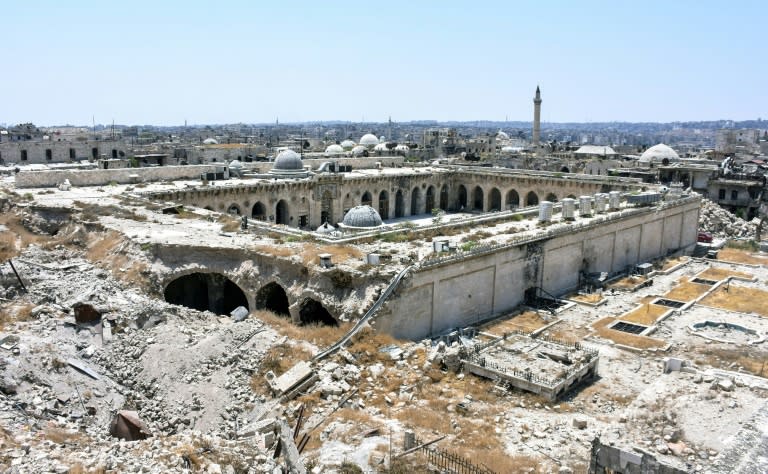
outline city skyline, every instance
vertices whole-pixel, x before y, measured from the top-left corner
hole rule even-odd
[[[767,67],[759,56],[759,3],[738,1],[726,11],[713,2],[645,3],[641,6],[596,2],[509,5],[501,2],[423,4],[387,3],[386,8],[342,2],[326,5],[299,2],[255,6],[234,1],[218,8],[196,3],[166,2],[160,5],[143,2],[122,5],[82,2],[29,6],[18,4],[4,6],[5,23],[0,40],[12,54],[0,84],[6,92],[0,112],[0,122],[49,125],[105,123],[170,125],[191,124],[344,121],[385,122],[390,116],[397,121],[532,121],[535,86],[542,87],[542,122],[662,122],[759,119],[768,107],[768,98],[761,92]]]

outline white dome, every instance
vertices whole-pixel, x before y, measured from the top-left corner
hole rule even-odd
[[[239,170],[243,168],[243,164],[238,160],[232,160],[228,165],[229,168]]]
[[[374,146],[374,151],[387,151],[388,149],[386,145],[386,143],[380,143]]]
[[[327,147],[325,151],[326,154],[340,154],[344,153],[344,150],[341,145],[336,144],[332,144]]]
[[[644,152],[642,154],[639,159],[640,162],[657,163],[662,162],[666,159],[669,162],[675,162],[680,160],[679,155],[670,147],[664,144],[658,144],[649,148]]]
[[[400,144],[396,146],[394,150],[397,152],[404,152],[406,153],[410,151],[410,149],[407,145],[403,144]]]
[[[509,138],[508,134],[500,130],[499,130],[496,135],[496,138],[499,140],[508,140]]]
[[[303,170],[303,163],[300,155],[294,151],[289,149],[287,149],[280,152],[275,159],[272,169],[277,170]]]
[[[366,151],[367,150],[366,146],[358,145],[353,148],[352,147],[351,153],[355,156],[363,155]]]
[[[382,136],[379,137],[379,143],[385,143],[386,141],[386,137],[382,135]]]
[[[363,206],[357,206],[349,210],[343,218],[343,225],[351,227],[377,227],[382,225],[382,220],[378,212],[370,206],[365,205]]]
[[[204,146],[205,145],[213,145],[218,144],[218,141],[216,139],[212,138],[208,138],[203,141]]]
[[[374,135],[369,133],[362,136],[359,143],[361,145],[369,147],[374,146],[379,143],[379,139]]]
[[[518,148],[510,146],[503,146],[501,149],[502,152],[506,153],[510,153],[518,151]]]
[[[351,140],[348,139],[341,142],[341,147],[345,149],[346,150],[350,150],[356,146],[356,143],[352,140]]]

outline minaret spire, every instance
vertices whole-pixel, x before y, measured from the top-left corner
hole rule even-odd
[[[536,154],[538,154],[539,145],[540,141],[540,118],[541,106],[542,100],[539,86],[537,85],[535,96],[533,100],[534,106],[533,134],[532,139],[532,145]]]

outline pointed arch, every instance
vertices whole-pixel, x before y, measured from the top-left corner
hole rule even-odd
[[[448,186],[444,184],[441,188],[440,195],[440,204],[439,206],[441,210],[445,211],[448,209],[449,201],[449,195]]]
[[[266,220],[267,217],[266,208],[261,202],[256,202],[252,208],[251,217],[257,220]]]
[[[327,222],[331,224],[335,223],[334,222],[333,209],[333,198],[330,190],[325,190],[321,197],[321,223]]]
[[[493,187],[489,194],[488,205],[488,211],[501,211],[501,194],[498,188]]]
[[[526,206],[531,206],[536,205],[539,203],[539,199],[537,194],[535,192],[531,191],[526,195]]]
[[[457,203],[460,210],[465,210],[468,206],[468,193],[466,187],[463,185],[459,185],[457,196]]]
[[[405,213],[405,202],[402,190],[398,189],[395,196],[395,218],[404,217]]]
[[[382,190],[379,194],[379,207],[378,211],[381,218],[383,220],[389,219],[389,195],[386,190]]]
[[[290,214],[289,213],[289,207],[288,203],[284,200],[280,200],[276,205],[275,210],[275,223],[280,224],[289,225]]]
[[[370,192],[366,191],[365,191],[362,196],[361,201],[361,205],[373,206],[372,205],[372,196]]]
[[[427,189],[426,194],[425,212],[430,213],[435,207],[435,190],[434,186],[430,185]]]
[[[272,312],[280,316],[289,316],[289,303],[287,295],[283,287],[279,284],[275,282],[271,282],[260,289],[256,294],[255,303],[256,309],[267,310]]]
[[[232,203],[227,209],[227,213],[234,215],[241,215],[241,211],[240,206],[234,203]]]
[[[415,216],[424,213],[424,211],[421,207],[421,189],[417,186],[412,190],[411,197],[411,215]]]
[[[545,200],[555,203],[556,202],[558,202],[558,200],[557,196],[553,193],[548,193]]]
[[[476,210],[483,211],[484,209],[484,194],[483,190],[480,186],[476,186],[473,191],[472,202],[472,210]]]
[[[321,303],[308,297],[302,304],[299,311],[299,317],[302,325],[313,324],[332,326],[338,326],[338,323],[334,317],[325,309]]]
[[[507,192],[506,197],[506,209],[511,210],[520,207],[520,196],[516,190],[512,189]]]

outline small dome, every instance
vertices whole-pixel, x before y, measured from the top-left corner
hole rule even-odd
[[[325,151],[326,154],[340,154],[344,153],[344,150],[342,146],[337,144],[332,144],[327,147]]]
[[[325,222],[316,229],[315,232],[322,234],[327,234],[325,235],[331,234],[336,231],[336,228],[327,222]]]
[[[378,212],[370,206],[365,205],[363,206],[357,206],[349,210],[344,217],[343,224],[350,227],[362,227],[364,228],[377,227],[382,225],[382,220]]]
[[[374,146],[379,143],[379,140],[375,135],[371,134],[366,134],[361,137],[359,144],[365,146],[370,147]]]
[[[352,155],[357,156],[362,155],[366,152],[367,148],[366,147],[361,145],[356,145],[351,151]]]
[[[214,145],[218,144],[218,141],[216,139],[212,138],[208,138],[203,141],[204,146],[205,145]]]
[[[500,130],[499,130],[496,135],[496,139],[499,140],[509,140],[509,135],[504,132]]]
[[[397,152],[402,152],[406,153],[410,151],[410,147],[404,144],[400,144],[396,146],[394,150]]]
[[[386,137],[382,135],[382,136],[379,137],[379,143],[385,143],[386,141]]]
[[[232,160],[228,165],[229,168],[232,169],[238,169],[238,170],[243,168],[243,164],[238,160]]]
[[[387,151],[388,149],[386,145],[386,143],[378,143],[380,144],[375,145],[373,149],[376,151],[380,152]]]
[[[346,150],[350,150],[354,148],[357,144],[352,140],[347,139],[341,142],[341,147]]]
[[[640,162],[656,163],[663,162],[666,158],[666,162],[675,162],[680,160],[679,155],[670,147],[664,144],[658,144],[649,148],[644,152],[642,154],[639,159]]]
[[[303,170],[303,163],[299,154],[292,150],[286,149],[279,153],[275,159],[273,166],[273,169],[278,170]]]

